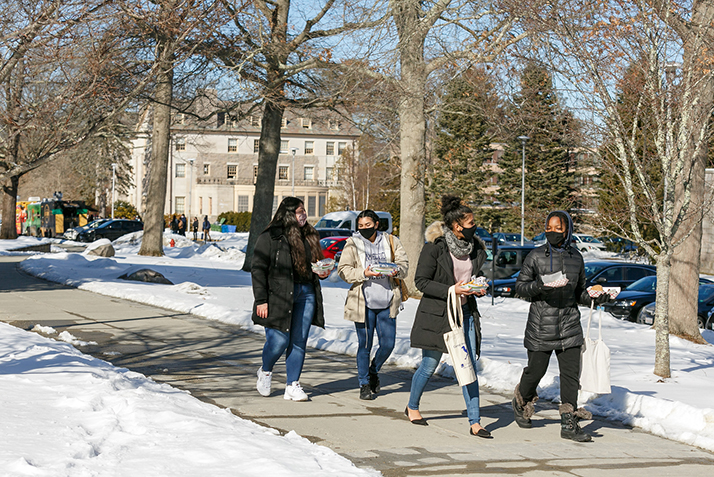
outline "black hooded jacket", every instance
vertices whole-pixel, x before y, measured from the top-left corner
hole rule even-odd
[[[583,344],[583,335],[578,304],[589,306],[592,301],[585,287],[586,278],[583,258],[579,251],[571,245],[573,229],[572,220],[566,212],[556,211],[549,214],[546,223],[556,214],[567,217],[568,229],[565,241],[561,247],[554,248],[548,242],[529,253],[524,262],[515,286],[516,292],[519,296],[530,299],[531,303],[525,332],[524,345],[529,351],[548,351],[578,347]],[[544,286],[540,276],[561,271],[568,277],[568,284],[559,288],[549,288]]]
[[[273,226],[262,233],[257,240],[251,265],[252,285],[255,300],[253,305],[252,322],[265,327],[277,329],[283,332],[289,331],[292,317],[294,279],[292,261],[289,242],[281,226]],[[319,277],[315,274],[311,274],[316,296],[316,310],[311,324],[324,328],[324,321],[323,302]],[[259,318],[256,311],[257,305],[268,304],[268,318]]]

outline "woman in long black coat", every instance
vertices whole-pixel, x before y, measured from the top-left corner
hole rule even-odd
[[[467,346],[474,368],[480,352],[481,334],[478,307],[474,296],[482,296],[486,291],[474,292],[462,285],[479,272],[487,256],[484,244],[478,239],[472,210],[457,197],[446,194],[442,199],[441,213],[445,221],[432,224],[427,231],[427,242],[421,252],[415,275],[415,284],[423,294],[419,304],[411,334],[411,347],[422,348],[422,360],[412,379],[409,403],[404,412],[413,424],[427,425],[419,411],[419,404],[426,385],[441,360],[442,354],[448,352],[443,337],[444,333],[451,331],[447,315],[447,300],[449,287],[456,285],[456,293],[460,296],[464,319],[463,324]],[[470,425],[470,434],[490,438],[490,433],[480,425],[479,389],[477,381],[462,387]]]
[[[581,418],[591,418],[591,414],[583,409],[577,409],[579,383],[581,347],[584,341],[578,304],[589,306],[592,300],[585,286],[586,279],[583,259],[576,247],[571,246],[573,229],[572,220],[566,211],[553,211],[546,218],[546,243],[530,252],[524,261],[515,286],[517,295],[530,299],[531,303],[526,328],[524,342],[528,355],[528,363],[515,390],[512,404],[516,423],[523,428],[532,428],[531,417],[534,413],[534,404],[538,397],[536,392],[537,386],[547,370],[551,354],[555,352],[560,367],[561,413],[561,437],[583,442],[590,441],[591,437],[580,428],[578,423]],[[545,285],[543,277],[562,271],[568,283],[549,286],[547,279]],[[595,302],[604,304],[609,298],[609,294],[602,294]]]
[[[258,371],[257,389],[262,396],[270,396],[273,368],[279,358],[286,353],[287,384],[284,396],[285,400],[306,401],[308,397],[300,385],[299,380],[304,362],[306,345],[311,325],[324,327],[322,296],[319,278],[325,278],[329,272],[318,275],[312,271],[311,264],[324,258],[319,242],[319,233],[308,222],[303,203],[299,198],[287,197],[282,201],[269,225],[257,240],[251,265],[252,285],[255,300],[252,318],[253,322],[265,327],[266,340],[262,354],[262,366]]]

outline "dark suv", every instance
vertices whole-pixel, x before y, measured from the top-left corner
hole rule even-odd
[[[96,228],[84,231],[79,234],[76,240],[83,242],[92,242],[102,238],[106,238],[113,241],[122,236],[131,233],[143,230],[143,222],[123,219],[112,219]]]
[[[599,284],[605,287],[619,287],[624,290],[626,287],[640,279],[652,275],[656,275],[656,267],[652,265],[613,261],[601,260],[603,261],[591,261],[585,262],[586,286],[588,287]]]

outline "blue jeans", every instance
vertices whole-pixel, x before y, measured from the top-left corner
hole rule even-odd
[[[289,332],[284,332],[271,328],[265,328],[266,340],[262,354],[262,369],[267,372],[272,372],[274,365],[286,350],[286,368],[288,384],[299,380],[304,362],[306,345],[312,321],[316,308],[316,296],[313,284],[302,284],[296,283],[294,286],[292,316]]]
[[[421,397],[428,381],[434,373],[441,359],[442,355],[441,351],[429,350],[424,349],[422,352],[422,360],[412,379],[408,408],[418,411]],[[480,422],[479,388],[478,379],[470,384],[462,387],[462,391],[465,401],[470,425]],[[475,355],[476,345],[476,341],[475,322],[467,305],[463,305],[463,309],[464,321],[463,325],[468,351],[475,369],[477,359]]]
[[[378,373],[382,366],[386,361],[395,347],[396,327],[396,319],[390,318],[389,313],[390,309],[375,310],[367,308],[366,315],[364,323],[355,323],[355,326],[359,345],[356,356],[358,371],[358,377],[360,386],[369,384],[369,375]],[[371,364],[369,362],[373,341],[375,328],[376,329],[379,343],[379,347]]]

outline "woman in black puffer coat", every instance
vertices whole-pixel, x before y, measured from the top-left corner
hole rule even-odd
[[[585,286],[586,279],[582,255],[575,247],[571,247],[573,227],[572,220],[567,212],[556,211],[549,214],[546,221],[546,244],[535,249],[526,257],[515,286],[517,295],[531,300],[524,341],[528,354],[528,363],[516,388],[512,404],[516,422],[520,427],[528,428],[532,426],[530,418],[534,413],[533,405],[537,398],[536,389],[547,369],[551,354],[555,352],[560,366],[561,412],[561,437],[578,441],[590,441],[590,436],[582,431],[578,424],[578,418],[591,418],[588,412],[577,408],[580,368],[580,356],[583,336],[578,305],[590,306],[591,299]],[[561,271],[569,280],[564,286],[556,287],[544,285],[542,276]],[[608,299],[610,295],[604,294],[597,300],[600,304]]]

